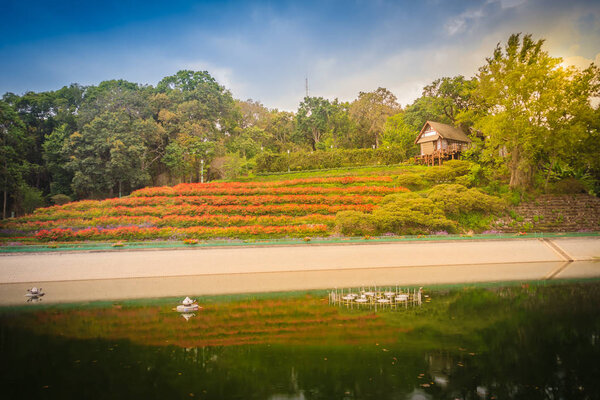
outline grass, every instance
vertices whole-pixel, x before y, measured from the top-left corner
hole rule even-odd
[[[152,241],[122,241],[123,246],[114,247],[114,242],[55,242],[48,244],[40,244],[32,241],[14,245],[14,239],[4,239],[0,248],[0,253],[60,252],[67,251],[121,251],[151,249],[162,249],[229,247],[278,246],[301,245],[352,244],[372,244],[377,243],[447,241],[460,240],[509,240],[541,238],[582,237],[593,237],[600,236],[600,232],[536,232],[523,234],[508,233],[427,235],[386,236],[378,237],[343,237],[311,238],[308,242],[306,238],[288,239],[205,240],[195,244],[186,244],[181,241],[156,240]]]

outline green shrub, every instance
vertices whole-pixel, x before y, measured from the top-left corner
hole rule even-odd
[[[248,163],[245,157],[241,157],[239,153],[230,153],[225,156],[222,169],[223,173],[223,178],[230,180],[236,179],[240,176],[248,173]]]
[[[51,196],[51,198],[52,202],[56,205],[63,205],[72,201],[72,199],[68,196],[64,194],[58,194]]]
[[[458,216],[458,222],[461,227],[466,230],[471,230],[477,232],[481,232],[489,229],[493,221],[494,217],[485,214],[480,212],[473,212],[466,214],[462,214]]]
[[[429,186],[428,183],[421,175],[413,173],[406,173],[397,176],[396,181],[399,186],[405,187],[411,190],[421,190]]]
[[[26,184],[23,184],[19,186],[15,197],[16,199],[18,214],[25,213],[25,214],[30,213],[37,208],[44,206],[44,198],[41,190],[30,186]]]
[[[466,187],[471,187],[473,184],[473,182],[470,176],[468,175],[463,175],[465,176],[460,176],[456,178],[455,177],[454,183],[462,185]]]
[[[460,160],[450,160],[440,166],[434,166],[427,169],[425,173],[424,178],[434,183],[450,183],[455,181],[457,177],[463,176],[469,173],[471,164],[469,162]]]
[[[505,209],[505,204],[500,198],[488,195],[475,188],[469,189],[461,184],[443,184],[433,187],[426,197],[432,201],[448,215],[456,216],[472,212],[481,212],[487,214],[497,214]]]
[[[371,219],[371,215],[356,211],[342,211],[337,213],[335,221],[337,230],[340,233],[347,236],[355,236],[366,235],[375,233],[375,228]]]
[[[372,214],[372,219],[379,233],[413,234],[428,233],[443,230],[450,232],[455,231],[457,226],[455,222],[446,218],[442,210],[433,203],[430,199],[424,198],[414,193],[399,193],[384,197],[379,208],[375,209]]]

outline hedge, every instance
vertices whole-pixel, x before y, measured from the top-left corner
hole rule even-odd
[[[358,166],[375,165],[387,165],[396,164],[405,161],[401,150],[394,147],[385,148],[371,149],[335,149],[328,151],[318,151],[310,152],[278,153],[263,152],[256,157],[256,173],[274,172],[299,171]]]

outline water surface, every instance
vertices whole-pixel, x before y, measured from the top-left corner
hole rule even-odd
[[[36,398],[147,399],[195,398],[204,399],[590,399],[600,398],[600,309],[600,283],[595,281],[579,283],[527,284],[488,288],[472,287],[424,291],[430,298],[422,306],[396,310],[359,310],[329,305],[325,293],[200,298],[204,308],[187,319],[172,310],[174,301],[156,300],[44,306],[37,305],[3,308],[0,317],[0,378],[4,399],[32,396]]]

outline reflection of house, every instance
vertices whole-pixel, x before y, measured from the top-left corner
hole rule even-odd
[[[421,151],[421,155],[417,157],[417,161],[428,165],[441,164],[444,160],[453,159],[458,159],[462,151],[470,147],[471,141],[464,131],[459,128],[437,122],[427,121],[421,130],[415,141],[416,144],[420,144]]]

